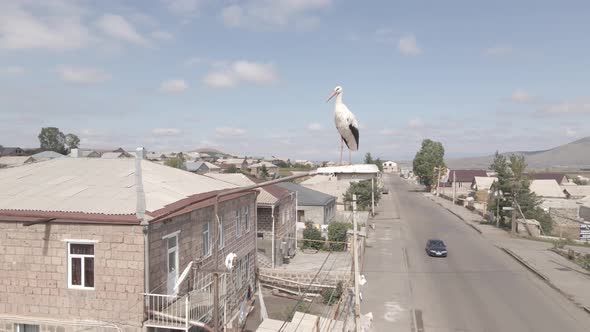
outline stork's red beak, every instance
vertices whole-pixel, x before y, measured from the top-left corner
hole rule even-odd
[[[337,93],[335,90],[329,97],[326,101],[327,102],[331,100]]]

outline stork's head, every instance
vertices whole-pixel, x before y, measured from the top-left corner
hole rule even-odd
[[[333,92],[329,97],[326,102],[327,102],[335,96],[336,96],[342,93],[342,87],[340,86],[336,86],[333,91]]]

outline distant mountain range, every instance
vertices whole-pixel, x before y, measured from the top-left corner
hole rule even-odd
[[[573,171],[584,169],[590,169],[590,136],[563,145],[546,150],[536,151],[519,151],[502,153],[506,155],[516,154],[525,156],[528,168],[536,170]],[[449,159],[445,161],[449,168],[462,169],[487,169],[493,160],[493,155],[488,156],[460,158],[456,159]]]

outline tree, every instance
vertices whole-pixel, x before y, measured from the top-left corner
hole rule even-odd
[[[509,193],[512,198],[509,200],[500,200],[500,210],[506,206],[512,206],[512,199],[515,199],[520,209],[517,207],[515,212],[518,218],[522,218],[520,210],[526,219],[534,219],[540,222],[542,228],[545,233],[550,233],[552,229],[552,221],[550,215],[540,207],[542,200],[534,193],[530,191],[530,180],[526,174],[527,163],[524,156],[520,155],[510,155],[508,160],[502,155],[496,152],[494,160],[489,168],[497,173],[498,180],[491,189],[494,191],[499,189],[504,193]],[[512,211],[500,212],[502,219],[511,217]],[[488,209],[495,212],[497,200],[494,200]]]
[[[380,172],[384,171],[383,170],[383,162],[380,158],[374,159],[373,158],[370,152],[367,152],[365,155],[364,163],[367,164],[376,164]]]
[[[69,133],[65,137],[65,144],[68,148],[68,150],[75,149],[73,148],[78,148],[79,144],[80,144],[80,140],[77,135]]]
[[[317,229],[312,222],[307,222],[303,234],[304,241],[303,242],[303,248],[311,248],[319,250],[323,247],[324,243],[323,244],[324,239],[321,234],[320,230]]]
[[[352,224],[344,222],[331,222],[328,227],[328,241],[339,242],[337,243],[330,243],[329,246],[331,250],[336,251],[343,251],[346,247],[346,243],[342,243],[347,241],[347,233],[349,229],[352,229]]]
[[[164,163],[165,165],[176,168],[184,170],[186,170],[185,161],[183,157],[181,156],[177,156],[167,159]]]
[[[436,167],[446,167],[444,161],[444,148],[442,143],[428,139],[424,139],[421,148],[417,153],[413,161],[413,171],[418,177],[421,183],[428,187],[432,186],[433,183],[437,183],[440,180],[435,178],[438,177],[438,171],[434,171]]]
[[[351,183],[344,195],[344,202],[352,202],[352,195],[355,194],[357,195],[357,206],[358,210],[365,211],[370,209],[371,205],[371,180],[362,180],[364,181],[355,182]],[[375,183],[373,187],[373,192],[375,203],[379,201],[381,197],[381,191]]]
[[[227,168],[226,173],[240,173],[240,169],[239,169],[234,165],[233,164],[231,165]]]
[[[54,127],[43,127],[38,137],[40,144],[40,148],[45,151],[53,151],[64,154],[66,153],[65,142],[65,136],[58,128]]]
[[[259,174],[259,175],[261,178],[266,179],[269,175],[267,167],[263,164],[260,169]]]

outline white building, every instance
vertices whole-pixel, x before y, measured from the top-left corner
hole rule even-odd
[[[398,171],[398,164],[392,161],[387,161],[383,163],[383,172],[386,173],[397,173]]]

